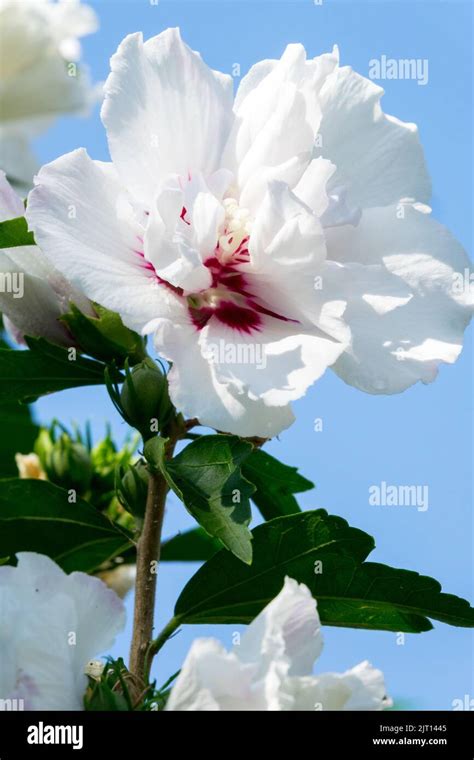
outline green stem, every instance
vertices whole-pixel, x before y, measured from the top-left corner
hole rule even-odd
[[[146,677],[149,678],[149,674],[154,656],[158,653],[165,643],[180,626],[180,617],[173,617],[166,625],[155,639],[150,643],[146,657],[145,666]]]

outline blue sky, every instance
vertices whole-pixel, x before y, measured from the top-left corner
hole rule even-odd
[[[371,559],[436,577],[447,591],[473,600],[472,437],[472,343],[468,334],[463,354],[455,366],[442,368],[434,385],[417,386],[397,397],[372,397],[347,386],[330,371],[295,407],[297,422],[267,449],[285,462],[296,466],[317,485],[316,490],[302,495],[300,502],[304,508],[323,507],[376,537],[376,549]],[[412,80],[385,81],[384,111],[418,124],[434,186],[433,212],[471,252],[472,230],[472,46],[470,36],[472,5],[467,2],[370,2],[323,0],[322,6],[310,0],[264,0],[160,1],[155,6],[146,0],[98,0],[92,3],[100,17],[100,31],[84,41],[84,56],[95,80],[106,79],[110,56],[126,33],[141,31],[149,38],[169,26],[180,26],[184,38],[214,68],[231,73],[234,64],[240,64],[242,75],[259,59],[279,57],[288,43],[302,42],[311,57],[339,44],[342,61],[367,76],[371,59],[382,57],[428,59],[429,80],[425,87]],[[408,636],[401,646],[393,633],[326,628],[326,646],[317,669],[341,671],[366,658],[384,671],[390,695],[407,699],[414,709],[450,709],[452,701],[473,694],[473,632],[436,623],[433,632]],[[64,422],[92,420],[96,435],[101,435],[107,420],[120,440],[126,431],[101,388],[65,392],[39,401],[36,408],[41,422],[58,415]],[[105,135],[96,111],[90,119],[64,118],[35,143],[41,163],[83,145],[95,159],[108,160]],[[423,513],[412,507],[373,507],[368,503],[368,487],[380,483],[429,486],[429,509]],[[234,627],[192,627],[186,628],[167,645],[155,664],[155,673],[161,682],[178,668],[194,636],[214,634],[230,645]],[[181,588],[197,568],[192,565],[163,564],[158,577],[157,627],[167,621]],[[170,498],[165,525],[166,537],[193,524],[182,506]],[[113,654],[126,654],[130,630],[119,639]],[[322,418],[323,430],[314,432],[314,418]],[[127,603],[131,618],[132,598]]]

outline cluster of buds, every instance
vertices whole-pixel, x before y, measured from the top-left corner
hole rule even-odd
[[[57,485],[66,489],[74,489],[80,496],[88,493],[92,482],[93,470],[89,443],[84,441],[79,431],[72,435],[57,422],[53,422],[49,429],[42,428],[34,445],[34,450],[39,460],[42,469],[46,475],[47,479]]]

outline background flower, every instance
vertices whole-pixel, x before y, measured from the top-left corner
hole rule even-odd
[[[100,580],[79,571],[67,575],[47,556],[21,551],[18,556],[18,567],[0,566],[0,640],[2,644],[2,660],[0,670],[0,699],[23,699],[25,710],[82,710],[87,681],[84,671],[89,660],[113,646],[114,638],[125,626],[125,611],[119,597]]]
[[[314,661],[319,657],[323,645],[320,622],[315,601],[307,587],[287,577],[282,590],[249,625],[240,642],[229,653],[216,639],[197,639],[192,646],[170,695],[166,710],[380,710],[392,704],[386,696],[383,674],[365,661],[345,673],[311,674]]]
[[[29,146],[29,138],[47,128],[56,116],[66,113],[75,113],[87,111],[93,96],[86,67],[75,67],[81,52],[79,38],[96,31],[98,24],[96,15],[91,7],[76,0],[0,0],[0,26],[2,30],[2,43],[0,51],[0,166],[21,190],[30,183],[37,164]]]
[[[79,307],[83,313],[90,315],[94,314],[89,302],[80,291],[74,289],[70,284],[51,264],[36,245],[0,249],[0,273],[3,285],[0,291],[0,310],[4,315],[4,324],[10,336],[15,342],[24,343],[24,336],[43,337],[56,344],[68,346],[74,345],[74,340],[65,327],[57,319],[68,310],[71,301]],[[4,172],[0,171],[0,221],[17,218],[24,215],[24,206],[22,201],[9,184]],[[15,287],[8,287],[8,276],[10,281]]]

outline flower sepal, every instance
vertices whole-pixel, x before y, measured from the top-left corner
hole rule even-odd
[[[71,301],[69,311],[61,316],[60,320],[66,327],[83,353],[108,363],[114,361],[117,366],[123,367],[126,360],[132,366],[144,360],[146,356],[145,340],[139,335],[125,326],[118,314],[95,303],[93,304],[94,316],[87,316]]]
[[[125,420],[139,431],[145,441],[157,434],[165,431],[176,415],[174,407],[169,397],[167,377],[151,358],[147,357],[130,370],[127,363],[125,366],[126,376],[120,394],[116,400],[120,411]]]

